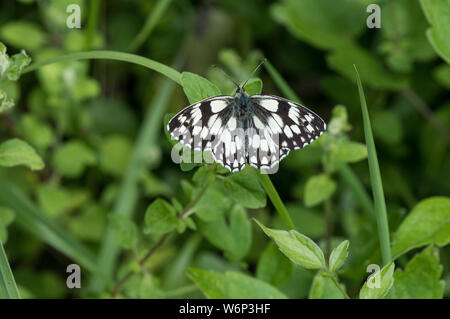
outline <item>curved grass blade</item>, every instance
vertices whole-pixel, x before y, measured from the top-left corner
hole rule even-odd
[[[19,299],[21,298],[10,267],[5,251],[1,242],[0,243],[0,287],[4,295],[9,299]]]
[[[383,261],[383,265],[387,265],[392,260],[390,247],[389,228],[384,195],[381,177],[376,150],[371,127],[369,114],[362,85],[356,65],[354,65],[360,99],[365,137],[368,154],[368,160],[370,175],[372,189],[374,201],[374,208],[379,236],[380,245]]]
[[[27,73],[40,68],[46,65],[64,61],[94,59],[114,60],[123,61],[140,65],[161,73],[170,79],[181,85],[181,74],[176,70],[168,66],[158,62],[138,55],[116,51],[100,50],[96,50],[94,51],[77,52],[59,56],[45,61],[33,63],[24,69],[23,73]]]

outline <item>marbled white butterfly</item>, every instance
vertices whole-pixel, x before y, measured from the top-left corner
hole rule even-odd
[[[303,148],[319,137],[326,130],[326,124],[318,115],[301,105],[280,97],[271,95],[248,95],[243,88],[245,84],[238,87],[235,96],[224,95],[212,97],[193,104],[185,108],[173,117],[168,123],[167,128],[172,137],[193,150],[204,151],[210,151],[215,161],[233,172],[242,170],[246,163],[258,169],[262,169],[270,173],[276,172],[279,162],[293,150]]]

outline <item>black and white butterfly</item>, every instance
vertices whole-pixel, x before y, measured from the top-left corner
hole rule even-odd
[[[326,124],[318,115],[301,105],[281,97],[270,95],[248,95],[242,86],[238,86],[236,96],[224,95],[212,97],[193,104],[185,108],[173,117],[168,123],[167,128],[172,137],[193,150],[204,151],[210,151],[215,161],[233,172],[242,170],[246,163],[258,169],[263,169],[267,171],[278,169],[279,162],[292,150],[303,148],[319,137],[326,129]]]

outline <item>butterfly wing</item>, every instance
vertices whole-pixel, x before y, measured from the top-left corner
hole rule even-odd
[[[219,143],[221,134],[227,126],[227,124],[232,114],[232,105],[234,102],[234,97],[225,95],[212,97],[193,104],[185,108],[173,117],[169,122],[167,126],[167,130],[174,139],[180,141],[183,145],[187,146],[193,150],[204,151],[211,150],[214,158],[218,161],[214,152],[214,147]]]
[[[291,150],[300,149],[310,144],[321,135],[326,129],[326,123],[316,114],[302,105],[280,97],[271,95],[253,95],[251,98],[251,105],[253,112],[252,123],[255,130],[254,134],[250,134],[249,152],[248,163],[257,168],[263,168],[267,169],[272,168],[278,164]]]

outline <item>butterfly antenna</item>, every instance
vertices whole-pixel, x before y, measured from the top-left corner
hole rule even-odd
[[[213,68],[217,68],[219,70],[229,79],[236,85],[238,89],[240,88],[239,84],[230,76],[222,69],[219,67],[215,65],[212,65]]]
[[[256,67],[252,72],[248,78],[244,83],[242,86],[243,88],[247,83],[253,76],[256,72],[267,60],[265,57]]]

